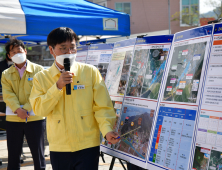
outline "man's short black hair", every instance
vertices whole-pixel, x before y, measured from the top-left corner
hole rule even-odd
[[[21,46],[25,51],[25,46],[23,42],[24,41],[19,40],[15,38],[12,38],[9,40],[10,41],[5,44],[6,55],[7,57],[7,53],[8,55],[10,51],[10,47],[12,44],[12,49],[16,46]]]
[[[71,41],[75,40],[77,44],[78,38],[78,37],[74,31],[70,28],[66,27],[60,27],[55,29],[50,32],[47,38],[47,42],[48,46],[52,46],[53,48],[58,44],[60,44],[67,41],[73,42]]]
[[[98,68],[103,68],[103,65],[98,65]]]
[[[6,52],[6,57],[7,61],[12,61],[8,56]]]

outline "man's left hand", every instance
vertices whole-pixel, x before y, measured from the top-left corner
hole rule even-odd
[[[108,132],[106,135],[106,139],[107,141],[113,143],[111,144],[115,144],[120,141],[120,137],[119,139],[115,139],[118,138],[120,135],[116,132]]]

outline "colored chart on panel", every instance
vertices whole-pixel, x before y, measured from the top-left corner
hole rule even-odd
[[[159,112],[153,140],[149,160],[160,165],[173,169],[182,169],[186,170],[188,167],[190,152],[192,141],[194,127],[196,114],[196,111],[193,110],[164,107],[160,106]]]
[[[197,143],[206,144],[210,145],[214,147],[221,147],[222,149],[222,113],[218,112],[208,111],[203,111],[202,109],[201,114],[199,120],[198,130],[197,139]]]

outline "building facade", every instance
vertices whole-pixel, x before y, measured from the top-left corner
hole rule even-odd
[[[89,0],[92,2],[112,9],[123,12],[128,13],[130,16],[131,34],[136,34],[141,33],[158,31],[165,30],[169,29],[168,6],[168,0]],[[185,30],[193,27],[194,26],[199,26],[199,17],[198,13],[199,9],[199,0],[170,0],[170,12],[171,20],[170,24],[171,28],[171,33],[173,34],[177,32]]]

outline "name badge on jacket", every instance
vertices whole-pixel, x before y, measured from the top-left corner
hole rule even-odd
[[[32,78],[28,78],[28,81],[32,81],[34,79]]]
[[[85,89],[85,85],[74,85],[74,89],[73,90]]]

